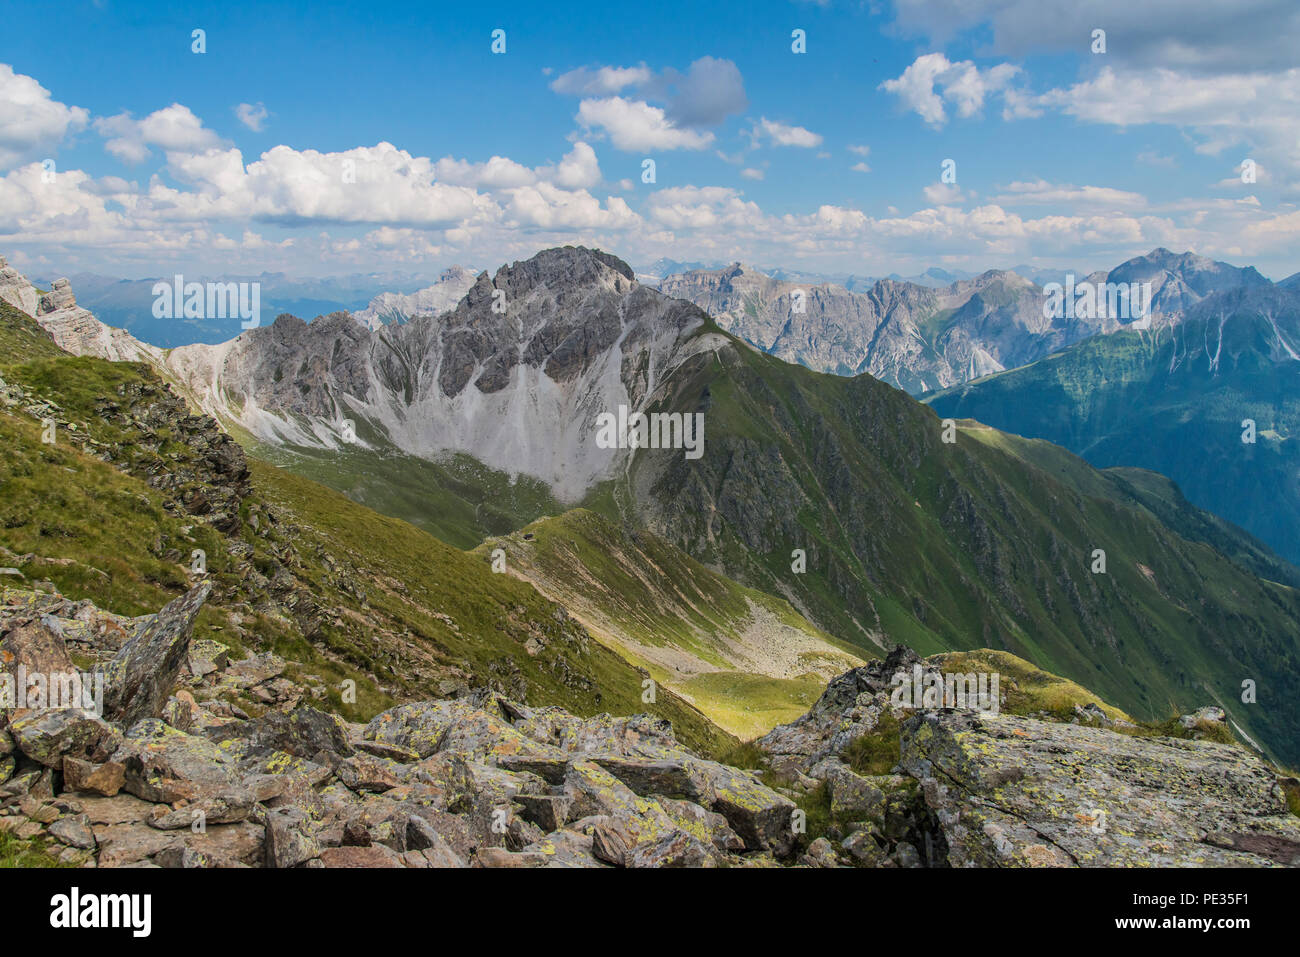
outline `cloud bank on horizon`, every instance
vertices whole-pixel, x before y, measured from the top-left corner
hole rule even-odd
[[[325,272],[400,269],[431,274],[454,262],[494,265],[566,242],[602,246],[637,264],[659,259],[755,262],[874,275],[940,264],[972,270],[1021,262],[1096,269],[1160,246],[1256,265],[1277,279],[1300,269],[1300,69],[1294,65],[1300,6],[1268,0],[1058,3],[1041,0],[896,0],[880,7],[838,3],[658,4],[656,8],[583,14],[581,5],[498,7],[475,19],[399,2],[367,15],[326,9],[306,23],[276,2],[246,13],[203,4],[181,15],[150,4],[86,5],[61,22],[60,57],[35,43],[0,51],[0,251],[27,270],[157,276],[171,270]],[[5,14],[11,36],[48,32],[48,7],[19,0]]]

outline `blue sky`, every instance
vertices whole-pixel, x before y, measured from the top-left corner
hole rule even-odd
[[[1023,0],[900,0],[894,3],[659,3],[642,5],[385,3],[288,5],[104,3],[11,3],[0,48],[0,254],[35,272],[159,275],[178,268],[219,273],[278,270],[305,275],[391,270],[433,275],[453,261],[486,268],[565,241],[601,245],[639,266],[662,256],[875,275],[939,265],[976,270],[1015,263],[1097,269],[1161,245],[1254,265],[1277,279],[1300,269],[1300,71],[1293,66],[1299,6],[1274,0],[1245,0],[1230,7],[1200,0],[1070,3]],[[955,162],[956,184],[939,182],[945,159]],[[494,29],[506,30],[506,53],[491,51]],[[206,53],[191,52],[194,29],[205,30]],[[807,53],[791,52],[795,29],[805,30]],[[1106,52],[1092,53],[1095,29],[1106,30]],[[1246,158],[1255,160],[1255,183],[1240,182]],[[655,183],[640,179],[645,159],[655,161]]]

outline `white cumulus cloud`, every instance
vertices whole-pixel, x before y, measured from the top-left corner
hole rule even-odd
[[[897,96],[904,107],[915,112],[929,125],[935,128],[944,126],[948,119],[945,101],[951,102],[960,117],[968,118],[979,113],[990,95],[1006,90],[1020,68],[1010,64],[1000,64],[982,71],[971,61],[951,62],[942,52],[920,55],[898,78],[884,81],[879,88]]]
[[[0,64],[0,169],[4,169],[53,150],[67,136],[87,126],[89,115],[85,109],[66,105],[53,99],[51,93],[30,76],[16,73],[9,65]]]
[[[695,150],[707,148],[714,140],[713,133],[679,128],[668,121],[664,110],[641,101],[615,97],[581,100],[576,121],[586,129],[603,131],[617,149],[630,152],[682,149]]]
[[[150,155],[149,146],[156,146],[170,152],[195,152],[212,148],[220,145],[220,138],[212,131],[203,126],[202,122],[189,108],[178,103],[174,103],[168,107],[158,110],[139,120],[134,119],[129,112],[94,120],[95,129],[106,139],[105,147],[110,153],[127,163],[139,163]]]

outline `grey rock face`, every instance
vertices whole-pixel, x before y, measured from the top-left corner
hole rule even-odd
[[[1234,746],[1202,741],[1128,736],[1103,729],[1038,721],[1014,716],[931,711],[913,716],[904,724],[901,765],[922,784],[926,802],[943,827],[950,864],[957,866],[1246,866],[1300,864],[1300,820],[1288,815],[1276,774],[1251,753]]]
[[[40,296],[34,286],[20,273],[13,267],[9,265],[4,257],[0,257],[0,299],[19,309],[28,315],[35,316]]]
[[[45,315],[53,312],[72,308],[76,306],[76,300],[70,282],[67,278],[61,278],[54,281],[50,292],[41,296],[37,311],[37,316]]]
[[[144,718],[156,717],[161,713],[182,666],[186,663],[194,620],[211,590],[211,583],[203,582],[182,597],[170,603],[142,627],[104,668],[104,716],[128,725]]]
[[[597,480],[615,475],[622,452],[597,446],[597,415],[645,406],[668,372],[687,355],[711,347],[707,337],[693,336],[706,320],[700,309],[637,284],[625,263],[597,250],[565,246],[478,276],[452,310],[371,331],[343,312],[308,323],[285,315],[222,346],[187,346],[167,357],[169,372],[179,377],[213,415],[234,419],[267,441],[321,447],[341,447],[345,420],[355,421],[359,442],[392,445],[410,454],[432,459],[462,451],[499,470],[543,478],[563,500],[576,500]]]
[[[1212,294],[1230,289],[1265,287],[1271,283],[1252,267],[1239,268],[1192,253],[1176,254],[1164,248],[1158,248],[1150,253],[1130,260],[1104,274],[1096,274],[1101,280],[1118,283],[1149,282],[1152,288],[1152,313],[1165,316],[1181,317],[1194,305]]]
[[[18,749],[34,760],[48,767],[61,768],[66,757],[87,759],[101,761],[112,755],[121,741],[121,733],[116,728],[89,712],[64,708],[31,712],[13,721],[9,728]]]

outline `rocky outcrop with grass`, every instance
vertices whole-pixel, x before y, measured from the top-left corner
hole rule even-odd
[[[136,339],[125,330],[105,325],[86,309],[77,305],[70,281],[66,278],[56,279],[48,292],[39,290],[23,275],[9,265],[4,257],[0,257],[0,299],[33,318],[49,333],[62,349],[77,355],[90,355],[117,361],[161,361],[163,351]]]
[[[1199,867],[1300,865],[1300,819],[1289,815],[1278,774],[1245,748],[1213,741],[1136,736],[1098,727],[1047,722],[1010,715],[933,712],[915,715],[903,724],[901,768],[921,785],[929,811],[941,823],[952,866],[1194,866]]]
[[[6,589],[0,619],[6,670],[70,671],[73,657],[102,659],[93,670],[104,679],[104,713],[70,708],[8,711],[0,738],[0,836],[44,843],[64,864],[87,866],[241,867],[629,867],[741,865],[787,857],[794,842],[793,802],[763,784],[756,774],[702,758],[678,742],[668,721],[650,715],[580,718],[558,707],[530,707],[484,688],[455,699],[406,703],[355,724],[305,703],[314,692],[284,678],[285,662],[267,654],[235,661],[216,641],[190,642],[192,624],[210,590],[205,582],[154,615],[128,620],[42,590]],[[253,715],[231,702],[235,695],[262,703]]]
[[[987,669],[1003,671],[997,712],[947,708],[899,708],[891,701],[894,674],[943,675],[971,667],[976,655],[941,655],[924,660],[902,647],[887,657],[839,676],[808,714],[767,734],[756,743],[780,790],[798,800],[812,823],[800,843],[804,862],[820,866],[1253,866],[1300,865],[1300,819],[1288,812],[1287,788],[1295,785],[1230,735],[1221,709],[1209,708],[1156,726],[1133,722],[1091,699],[1084,689],[1044,673],[1002,652],[975,653]]]
[[[1300,821],[1286,813],[1283,783],[1261,759],[1223,738],[1212,710],[1169,724],[1188,736],[1174,739],[1076,703],[1072,722],[1020,715],[896,707],[890,697],[895,673],[943,673],[944,656],[923,660],[904,648],[836,678],[810,712],[734,755],[749,770],[702,757],[678,741],[668,720],[652,715],[579,717],[559,707],[530,706],[488,689],[398,705],[355,723],[321,709],[321,689],[287,679],[285,661],[267,653],[237,659],[215,640],[191,641],[193,623],[210,591],[203,582],[155,614],[127,619],[45,589],[6,587],[0,607],[0,654],[9,673],[81,669],[104,680],[103,711],[66,708],[5,710],[0,739],[0,854],[16,842],[70,866],[246,867],[700,867],[774,865],[833,867],[1269,865],[1300,862]],[[1030,709],[1048,698],[1028,696],[1043,673],[1006,674],[1007,701]]]

